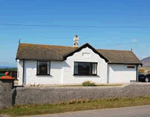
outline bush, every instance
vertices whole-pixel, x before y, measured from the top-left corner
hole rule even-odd
[[[95,86],[97,85],[93,82],[89,81],[85,81],[81,84],[84,86]]]

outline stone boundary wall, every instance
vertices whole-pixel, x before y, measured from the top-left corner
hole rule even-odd
[[[0,108],[4,108],[11,107],[13,103],[12,97],[13,93],[13,80],[0,80]]]
[[[143,96],[150,95],[150,83],[131,83],[127,85],[120,86],[114,87],[16,87],[12,88],[13,84],[12,82],[2,81],[0,81],[0,108],[12,107],[13,105],[17,105],[36,104],[51,104],[69,101],[73,100],[84,99],[90,99],[107,98],[111,98],[130,97],[138,97]]]
[[[138,97],[143,96],[150,95],[150,84],[146,83],[134,83],[132,84],[126,85],[119,87],[50,87],[45,88],[39,87],[40,88],[34,87],[26,87],[22,88],[20,87],[15,90],[14,89],[15,95],[15,102],[14,100],[15,105],[30,104],[51,104],[69,101],[73,100],[84,99],[90,99],[107,98],[111,98],[130,97]]]

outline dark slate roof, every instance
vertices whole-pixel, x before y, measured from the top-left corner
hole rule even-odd
[[[19,45],[16,59],[22,59],[37,60],[56,60],[60,61],[63,60],[63,56],[62,58],[63,55],[73,51],[76,49],[78,48],[76,48],[67,46],[63,46],[47,45],[31,44],[22,43],[20,44]]]
[[[109,50],[97,49],[97,51],[107,58],[109,60],[108,63],[117,63],[120,64],[118,63],[131,64],[143,64],[141,62],[132,51],[117,50]]]
[[[94,49],[92,46],[87,43],[82,46],[78,48],[79,47],[64,46],[46,45],[32,44],[20,43],[18,49],[16,59],[36,60],[44,60],[59,61],[63,61],[64,59],[64,57],[72,55],[72,53],[73,53],[79,50],[83,47],[88,46],[95,52],[101,56],[101,57],[105,59],[105,61],[109,63],[128,64],[142,64],[132,51],[113,50],[112,50]]]

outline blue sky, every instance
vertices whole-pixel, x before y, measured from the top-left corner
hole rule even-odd
[[[0,54],[1,52],[0,61],[0,66],[16,66],[15,56],[17,51],[18,43],[19,38],[21,38],[21,42],[26,43],[48,44],[55,45],[62,45],[73,46],[73,40],[74,35],[79,35],[79,44],[81,45],[87,42],[91,44],[93,47],[101,49],[111,49],[130,50],[132,47],[135,54],[141,59],[145,57],[150,56],[149,52],[150,50],[150,10],[150,0],[73,0],[75,1],[69,0],[0,0]],[[9,25],[11,24],[18,24],[29,25],[25,26]],[[35,26],[37,25],[45,25],[43,26]],[[28,26],[30,25],[36,25],[34,26]]]

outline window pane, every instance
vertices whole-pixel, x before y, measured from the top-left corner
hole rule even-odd
[[[49,69],[49,62],[38,62],[38,74],[44,75],[49,74],[50,70]]]
[[[84,62],[80,62],[79,64],[78,62],[78,73],[82,75],[89,75],[90,73],[90,63],[86,62],[88,63]]]
[[[74,74],[83,75],[92,75],[92,74],[96,75],[97,73],[97,63],[83,62],[75,62],[74,65]]]

